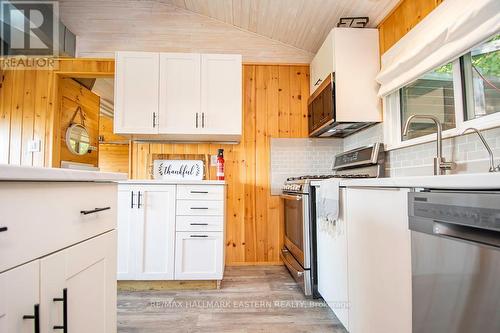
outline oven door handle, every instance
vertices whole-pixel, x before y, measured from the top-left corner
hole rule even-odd
[[[293,200],[298,201],[302,200],[302,196],[300,195],[295,195],[284,194],[280,195],[280,198],[287,200]]]

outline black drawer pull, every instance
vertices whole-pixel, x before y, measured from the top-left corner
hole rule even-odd
[[[140,191],[138,191],[138,198],[137,207],[138,209],[141,208],[141,197],[142,195]]]
[[[65,287],[63,290],[63,297],[61,298],[53,298],[54,303],[55,302],[63,302],[63,325],[59,325],[53,326],[54,331],[55,330],[63,330],[63,333],[67,333],[68,331],[68,311],[67,306],[68,302],[67,295],[67,290]]]
[[[93,210],[84,211],[80,211],[80,212],[82,215],[86,215],[95,213],[107,210],[109,210],[112,208],[110,207],[104,207],[102,208],[96,208]]]
[[[207,194],[210,192],[206,191],[190,191],[190,193],[195,194]]]
[[[8,229],[8,227],[0,227],[0,232],[6,232]]]
[[[40,333],[40,325],[39,308],[39,304],[35,304],[34,307],[34,314],[32,315],[25,315],[23,316],[23,320],[29,319],[33,319],[34,321],[34,333]]]
[[[189,209],[194,210],[207,210],[210,208],[206,207],[192,207]]]
[[[209,224],[207,223],[190,223],[190,225],[195,226],[206,226]]]
[[[195,238],[206,238],[209,236],[207,235],[190,235],[190,237]]]

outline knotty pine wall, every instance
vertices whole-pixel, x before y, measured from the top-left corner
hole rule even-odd
[[[378,26],[379,32],[380,54],[382,55],[426,16],[445,0],[402,0],[384,19]]]
[[[277,65],[243,65],[243,135],[240,145],[224,145],[203,143],[189,144],[133,143],[131,154],[131,176],[135,179],[149,179],[150,154],[156,153],[195,154],[216,154],[218,148],[223,148],[226,162],[225,174],[227,185],[226,264],[249,264],[280,263],[279,254],[284,238],[283,213],[283,203],[279,197],[270,195],[270,138],[307,137],[307,99],[309,95],[309,66]],[[215,170],[211,168],[212,176]]]

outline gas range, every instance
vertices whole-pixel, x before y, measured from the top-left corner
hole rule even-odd
[[[304,194],[308,194],[310,190],[310,183],[313,181],[335,178],[376,178],[384,176],[384,162],[385,162],[383,145],[380,142],[372,145],[355,149],[336,155],[332,168],[333,174],[313,175],[307,175],[287,178],[286,182],[282,186],[282,193]]]

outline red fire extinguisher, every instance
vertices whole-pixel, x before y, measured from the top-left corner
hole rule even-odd
[[[216,174],[217,180],[224,180],[224,161],[223,154],[224,150],[222,149],[218,149],[217,161],[216,168],[217,166],[217,170]]]

